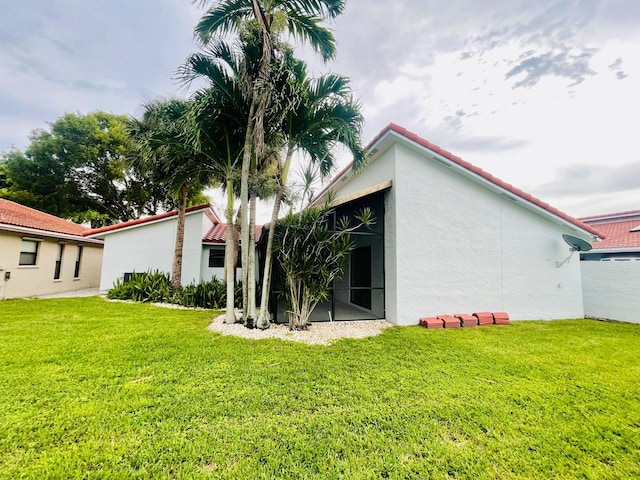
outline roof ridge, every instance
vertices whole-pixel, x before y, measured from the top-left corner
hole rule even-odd
[[[584,222],[588,221],[611,220],[616,221],[620,221],[624,220],[624,217],[640,216],[640,210],[631,210],[627,211],[611,213],[582,217],[578,219]]]

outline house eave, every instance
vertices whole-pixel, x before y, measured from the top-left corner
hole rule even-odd
[[[16,233],[41,237],[72,241],[85,244],[103,245],[104,242],[100,239],[95,239],[77,235],[67,234],[26,227],[17,226],[8,224],[0,224],[0,230]]]
[[[104,239],[105,236],[126,231],[133,229],[168,221],[178,219],[177,214],[173,214],[165,217],[137,223],[106,231],[87,235],[85,238]],[[200,209],[185,213],[185,217],[208,211],[205,209]]]
[[[622,253],[640,253],[640,246],[636,247],[629,247],[607,248],[603,248],[601,249],[595,248],[587,252],[583,252],[581,253],[587,255],[592,254],[599,254]]]

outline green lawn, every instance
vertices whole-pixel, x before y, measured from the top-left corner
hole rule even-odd
[[[342,340],[327,348],[277,340],[252,341],[222,336],[206,331],[212,312],[168,310],[152,306],[108,302],[98,298],[0,302],[0,478],[500,478],[640,478],[640,326],[581,320],[546,322],[517,322],[509,326],[433,331],[418,327],[391,328],[379,337],[361,340]]]

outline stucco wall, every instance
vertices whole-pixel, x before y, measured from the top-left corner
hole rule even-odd
[[[64,249],[59,280],[54,280],[55,266],[59,250],[60,240],[52,238],[29,235],[29,238],[42,238],[38,247],[37,262],[35,266],[20,266],[19,262],[22,239],[23,235],[9,232],[0,232],[0,295],[0,299],[21,298],[97,287],[99,283],[103,250],[101,245],[83,244],[83,250],[78,278],[74,278],[75,264],[78,252],[78,241],[64,240]],[[5,281],[5,272],[10,272],[10,279]]]
[[[104,260],[100,284],[100,290],[105,291],[112,287],[117,278],[122,278],[123,274],[129,272],[145,272],[149,270],[157,270],[171,274],[174,252],[177,218],[173,217],[159,222],[140,225],[134,228],[111,232],[105,236]],[[202,240],[203,222],[209,222],[200,211],[186,216],[181,284],[186,285],[200,280],[200,273],[202,253]]]
[[[581,266],[584,303],[584,314],[590,317],[614,320],[636,323],[640,323],[640,259],[632,259],[625,261],[582,261]]]
[[[528,206],[524,200],[514,201],[493,187],[471,180],[466,174],[460,175],[455,167],[448,167],[427,158],[421,149],[410,147],[404,142],[397,142],[377,155],[377,159],[361,174],[334,186],[339,198],[389,180],[394,184],[385,194],[385,296],[387,321],[401,325],[417,324],[419,317],[480,311],[507,311],[513,319],[543,319],[578,318],[583,316],[582,292],[578,254],[571,255],[561,236],[564,232],[584,237],[587,235],[576,227],[556,221]]]
[[[396,213],[397,225],[398,324],[415,324],[420,317],[442,314],[469,313],[476,311],[507,311],[513,319],[551,319],[583,316],[582,297],[578,255],[558,266],[570,253],[561,236],[567,229],[480,185],[456,173],[454,169],[426,159],[420,153],[396,143],[396,180],[394,185],[397,201]]]

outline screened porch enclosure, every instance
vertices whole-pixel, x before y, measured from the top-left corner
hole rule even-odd
[[[350,234],[356,246],[347,259],[343,275],[335,281],[326,301],[319,303],[309,318],[312,322],[331,321],[343,321],[381,319],[385,319],[385,306],[384,237],[384,190],[337,206],[330,220],[330,227],[335,229],[336,221],[343,217],[349,217],[353,224],[357,224],[356,215],[365,208],[370,208],[377,222],[369,228],[363,226]],[[275,318],[276,323],[284,323],[288,322],[283,299],[278,297]]]

